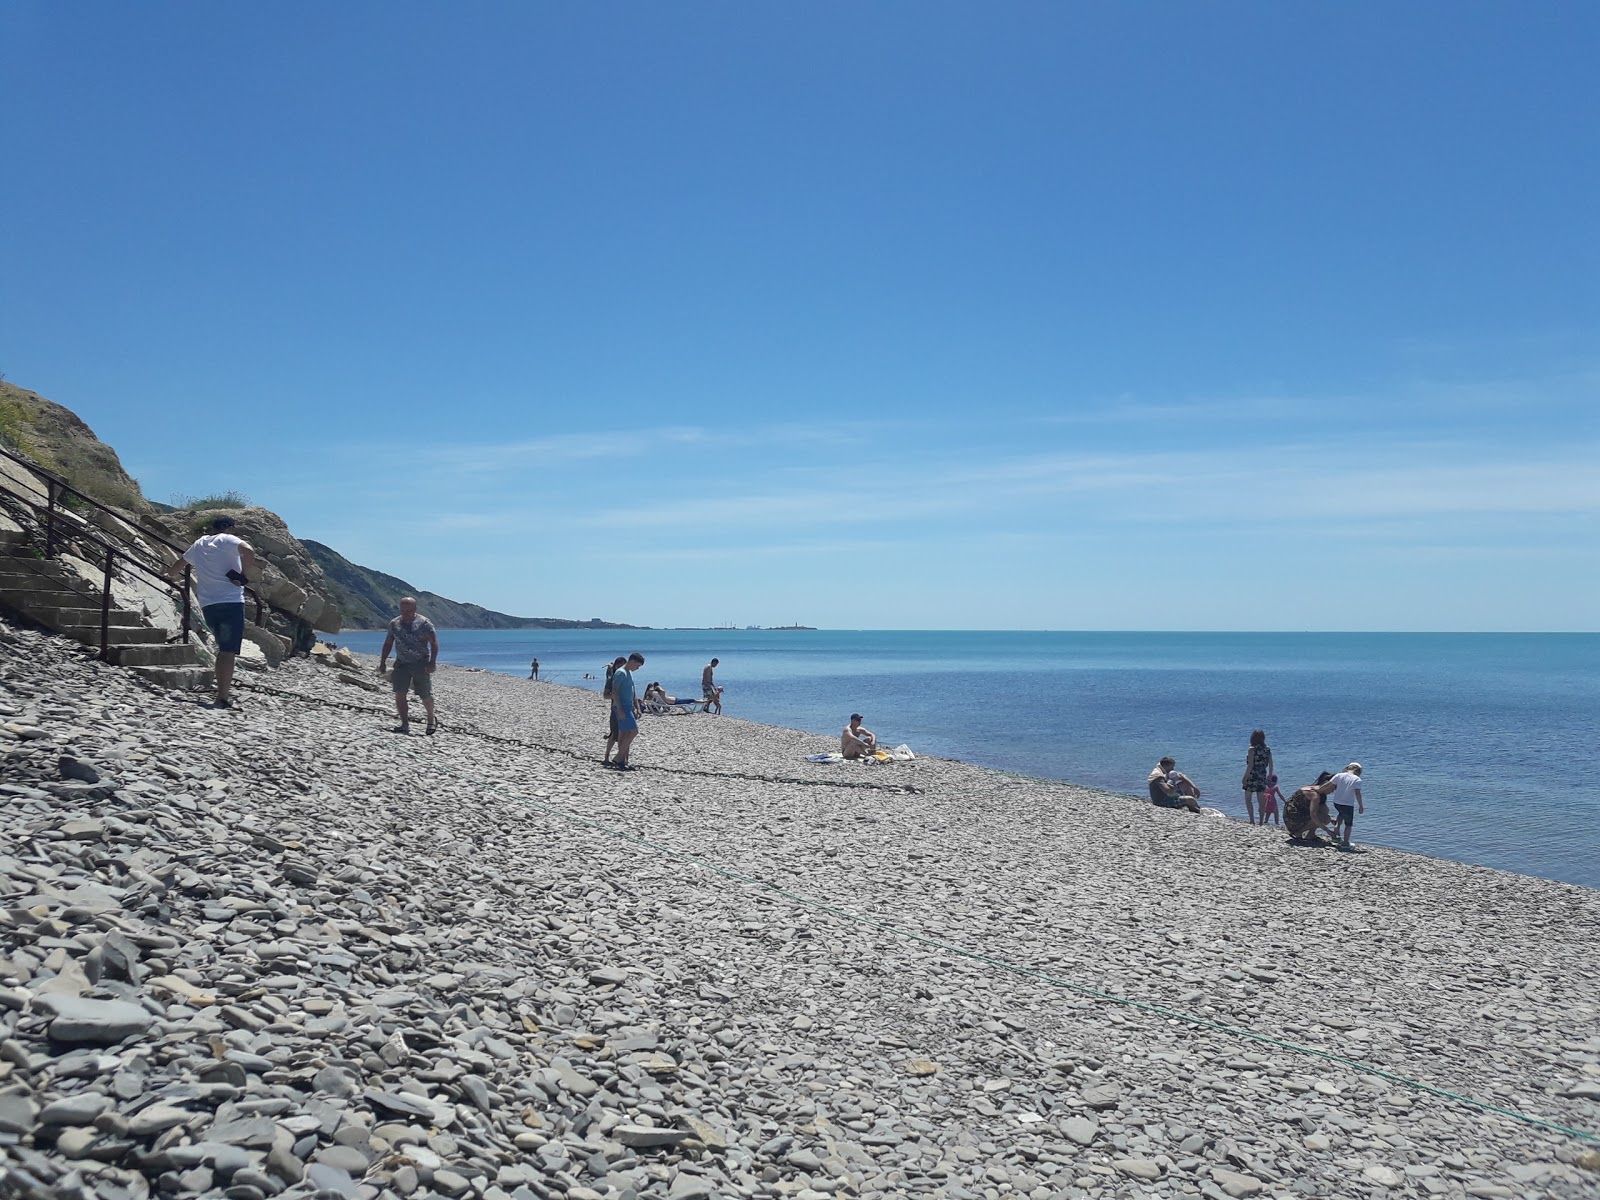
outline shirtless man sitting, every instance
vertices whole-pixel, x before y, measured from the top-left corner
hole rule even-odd
[[[1199,790],[1188,778],[1175,770],[1175,759],[1165,755],[1148,777],[1149,794],[1153,803],[1158,807],[1171,808],[1187,808],[1190,812],[1197,813],[1201,810],[1198,803]]]
[[[841,753],[845,759],[858,759],[864,757],[870,757],[876,748],[876,739],[873,733],[861,725],[861,713],[851,714],[849,725],[841,733]]]

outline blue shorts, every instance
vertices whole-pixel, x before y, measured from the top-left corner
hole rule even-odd
[[[245,624],[245,605],[241,602],[227,602],[203,606],[202,611],[204,621],[216,639],[218,652],[236,655],[240,653]]]
[[[636,716],[632,710],[618,711],[614,708],[616,715],[616,729],[618,733],[629,732],[637,732],[639,727]]]

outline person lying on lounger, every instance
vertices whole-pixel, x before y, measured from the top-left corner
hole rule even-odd
[[[658,703],[668,705],[705,705],[707,701],[691,697],[676,698],[665,693],[662,685],[658,682],[651,682],[646,688],[643,697],[645,703]]]

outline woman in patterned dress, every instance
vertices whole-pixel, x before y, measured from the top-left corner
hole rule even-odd
[[[1269,777],[1274,774],[1272,750],[1266,745],[1266,736],[1263,730],[1257,729],[1251,735],[1242,784],[1245,802],[1251,825],[1256,823],[1255,797],[1264,797],[1269,787]],[[1265,802],[1264,798],[1260,823],[1266,824]]]

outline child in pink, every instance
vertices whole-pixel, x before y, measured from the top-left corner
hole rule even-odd
[[[1279,816],[1280,804],[1284,799],[1278,785],[1278,778],[1276,774],[1271,774],[1268,778],[1268,789],[1261,794],[1261,823],[1266,825],[1269,815],[1273,823],[1281,826],[1282,822]]]

